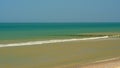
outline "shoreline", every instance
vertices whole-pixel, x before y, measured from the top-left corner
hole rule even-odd
[[[44,44],[53,43],[66,42],[76,41],[85,40],[90,40],[101,39],[105,39],[110,37],[108,36],[105,36],[101,37],[97,37],[85,38],[75,39],[77,38],[73,39],[68,39],[58,40],[54,40],[40,41],[35,41],[29,42],[19,43],[5,44],[0,44],[0,47],[12,47],[15,46],[13,47],[18,46],[23,46],[30,45],[28,46],[33,45]]]

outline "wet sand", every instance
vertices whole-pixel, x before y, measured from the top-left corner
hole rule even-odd
[[[61,68],[65,66],[68,68],[69,68],[73,67],[70,65],[78,64],[82,66],[82,65],[86,65],[84,66],[87,67],[89,63],[93,62],[110,58],[119,57],[120,55],[120,39],[106,39],[102,40],[98,40],[80,41],[69,42],[57,43],[46,44],[35,46],[28,46],[16,47],[12,47],[0,48],[0,68],[52,68],[57,67]]]

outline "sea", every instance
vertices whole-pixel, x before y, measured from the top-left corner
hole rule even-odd
[[[47,22],[43,23],[45,22],[41,23],[37,22],[38,23],[34,22],[20,23],[21,22],[17,23],[18,22],[14,23],[9,22],[7,23],[2,23],[1,21],[0,26],[0,43],[5,42],[10,42],[11,40],[14,41],[23,41],[32,40],[30,41],[35,40],[40,40],[55,39],[70,38],[72,38],[72,35],[76,35],[84,33],[105,33],[109,32],[113,33],[116,32],[120,32],[120,23],[118,22],[81,22],[79,23],[80,22],[75,23],[77,22],[66,22],[68,23],[61,22],[57,23],[59,22],[54,23],[50,22],[52,23]]]

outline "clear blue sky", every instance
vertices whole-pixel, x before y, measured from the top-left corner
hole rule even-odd
[[[102,22],[100,21],[105,22],[120,22],[120,0],[0,0],[0,22]]]

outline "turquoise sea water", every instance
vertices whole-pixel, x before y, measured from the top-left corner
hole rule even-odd
[[[67,39],[67,35],[74,35],[82,33],[91,33],[106,32],[120,32],[120,23],[102,23],[98,22],[100,23],[0,23],[0,41],[5,40],[18,40],[33,39],[38,39],[36,40],[40,39],[55,38],[59,38],[66,37]]]

